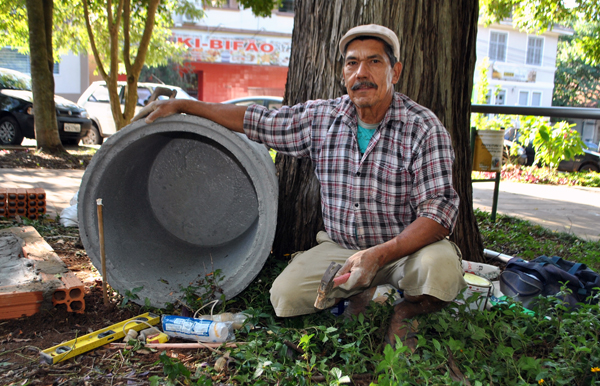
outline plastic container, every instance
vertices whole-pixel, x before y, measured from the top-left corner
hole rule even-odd
[[[492,286],[491,282],[487,279],[470,273],[465,273],[464,278],[467,284],[467,288],[463,292],[464,301],[455,300],[455,302],[460,304],[465,302],[468,299],[475,293],[479,293],[481,295],[478,300],[470,303],[468,305],[471,310],[483,310],[487,308],[489,296],[490,297]]]
[[[194,341],[214,343],[221,343],[226,342],[232,329],[232,322],[217,322],[210,320],[171,315],[164,315],[162,318],[162,328],[164,333],[171,337],[176,337],[188,340]]]
[[[237,330],[241,329],[245,322],[248,318],[248,315],[241,313],[220,313],[222,314],[208,315],[200,315],[199,319],[207,320],[211,320],[217,322],[231,322],[233,330]]]

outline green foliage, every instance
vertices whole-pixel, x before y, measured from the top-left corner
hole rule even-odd
[[[29,53],[29,42],[27,18],[27,12],[25,6],[25,0],[0,0],[0,30],[5,32],[0,34],[0,47],[11,47],[18,48],[21,53]]]
[[[506,164],[502,166],[501,179],[507,181],[538,184],[544,184],[591,187],[600,187],[600,174],[593,172],[575,172],[569,173],[559,172],[555,170],[544,167],[533,166],[529,167],[511,164]],[[472,172],[472,179],[491,179],[495,177],[495,173],[483,172]]]
[[[519,141],[522,145],[526,147],[533,137],[533,145],[536,153],[534,163],[542,163],[554,169],[556,168],[561,160],[567,160],[572,159],[575,155],[582,154],[584,145],[579,134],[570,128],[576,125],[571,125],[566,122],[559,122],[549,127],[547,120],[542,117],[532,116],[520,116],[521,135]]]
[[[512,18],[513,24],[516,28],[532,33],[541,33],[557,25],[571,25],[579,19],[596,25],[592,34],[575,38],[577,45],[589,63],[593,64],[600,61],[600,44],[598,44],[598,36],[600,36],[600,0],[589,0],[572,2],[568,0],[479,0],[480,8],[480,22],[486,25],[498,22],[507,18]]]
[[[143,289],[143,286],[139,287],[137,287],[130,290],[126,290],[124,296],[123,294],[123,299],[121,303],[121,307],[125,307],[129,301],[139,299],[139,296],[136,294],[139,292]]]
[[[244,8],[251,8],[253,12],[256,16],[265,17],[271,17],[272,12],[275,7],[279,7],[281,4],[281,0],[238,0],[237,2]]]
[[[203,278],[198,279],[195,283],[191,283],[186,287],[179,287],[182,293],[181,304],[193,312],[194,312],[203,307],[216,300],[220,300],[222,304],[222,307],[226,307],[225,298],[220,287],[220,283],[224,280],[224,276],[221,270],[218,269],[208,274]]]
[[[558,106],[588,106],[597,105],[600,101],[600,65],[590,65],[577,43],[578,39],[588,39],[598,45],[593,34],[597,32],[598,26],[584,21],[580,21],[575,24],[575,36],[561,36],[558,43],[557,68],[555,75],[555,86],[553,96],[553,105]]]
[[[159,357],[159,362],[163,364],[163,371],[168,380],[167,385],[173,385],[177,384],[176,381],[182,378],[189,381],[191,374],[189,370],[179,360],[171,358],[163,351]],[[159,377],[155,376],[150,378],[150,384],[154,386],[155,385],[159,385]]]

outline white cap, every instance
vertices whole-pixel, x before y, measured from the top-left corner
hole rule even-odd
[[[370,36],[380,38],[391,46],[395,57],[398,62],[399,58],[399,41],[397,35],[390,29],[380,25],[373,24],[363,25],[352,28],[343,36],[339,43],[340,52],[344,52],[348,43],[355,38],[362,36]]]

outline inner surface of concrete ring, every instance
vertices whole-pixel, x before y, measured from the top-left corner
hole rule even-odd
[[[222,280],[219,284],[227,298],[235,296],[248,286],[260,271],[270,252],[275,232],[278,191],[274,165],[265,146],[249,141],[245,136],[234,133],[211,121],[186,115],[178,115],[158,120],[152,124],[137,122],[128,126],[109,138],[98,151],[85,172],[79,194],[78,211],[82,241],[94,265],[101,270],[100,246],[98,232],[97,199],[102,198],[108,284],[122,293],[141,287],[136,302],[144,304],[146,297],[156,308],[180,300],[182,287],[196,286],[211,273],[220,269]]]

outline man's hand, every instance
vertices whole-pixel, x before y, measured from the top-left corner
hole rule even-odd
[[[165,117],[176,114],[181,112],[178,107],[178,101],[174,99],[168,100],[160,100],[154,101],[150,103],[144,107],[132,118],[131,122],[145,118],[145,121],[148,125],[158,118]]]
[[[339,285],[340,288],[347,290],[365,288],[369,288],[378,271],[387,264],[409,255],[419,250],[425,246],[441,240],[449,234],[449,230],[445,228],[434,220],[424,217],[419,217],[412,223],[399,235],[393,239],[368,249],[359,251],[350,257],[338,272],[337,276],[338,278],[343,275],[350,272],[350,276],[344,284]],[[340,278],[336,282],[341,282],[344,280]]]
[[[378,253],[379,248],[373,247],[356,253],[349,258],[338,272],[337,277],[350,273],[350,275],[346,282],[340,285],[339,287],[345,290],[349,290],[361,288],[368,288],[381,267],[379,262],[383,259]]]

